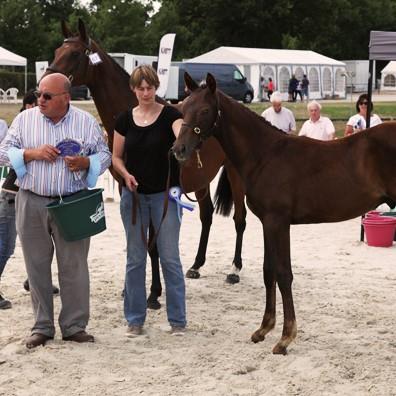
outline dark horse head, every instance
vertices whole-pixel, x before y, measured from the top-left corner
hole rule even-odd
[[[92,81],[92,68],[90,68],[90,55],[96,52],[101,56],[101,50],[99,47],[88,35],[83,21],[79,18],[78,25],[78,34],[73,34],[67,25],[65,21],[60,22],[64,39],[63,44],[55,50],[55,57],[52,63],[47,69],[46,74],[57,72],[61,73],[67,76],[73,85],[77,86],[84,84],[89,86]]]
[[[199,86],[186,71],[184,78],[186,86],[191,92],[190,96],[184,100],[182,108],[184,121],[178,137],[173,146],[173,151],[176,158],[180,161],[184,161],[190,158],[191,154],[202,145],[203,141],[213,135],[220,120],[220,111],[218,107],[218,101],[216,91],[216,82],[214,77],[208,72],[205,84]]]

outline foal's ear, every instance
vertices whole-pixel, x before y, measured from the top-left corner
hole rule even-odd
[[[78,19],[78,23],[79,35],[80,37],[83,42],[88,43],[88,34],[87,36],[85,25],[82,19],[80,18]]]
[[[209,88],[212,93],[215,93],[216,89],[216,81],[214,77],[211,73],[207,73],[206,82],[207,87]]]
[[[189,72],[185,72],[184,75],[184,79],[186,86],[191,92],[193,91],[199,87],[197,83],[192,78],[188,73]]]
[[[68,38],[73,36],[73,35],[67,24],[63,19],[61,22],[61,28],[64,38]]]

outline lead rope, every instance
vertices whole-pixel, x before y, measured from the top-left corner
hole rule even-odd
[[[149,245],[147,242],[147,236],[144,231],[142,218],[142,214],[140,202],[139,195],[135,189],[133,192],[132,217],[132,224],[136,226],[136,219],[137,211],[138,209],[141,221],[140,230],[141,228],[141,235],[143,242],[146,248],[149,253],[153,248],[155,244],[163,222],[166,216],[168,208],[169,200],[170,179],[171,169],[171,157],[172,153],[170,149],[168,152],[168,171],[164,201],[163,213],[161,219],[158,229],[154,234],[154,235]]]

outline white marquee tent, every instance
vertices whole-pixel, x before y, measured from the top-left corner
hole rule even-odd
[[[381,84],[380,89],[383,90],[396,90],[396,61],[390,61],[387,65],[381,72]]]
[[[17,66],[24,67],[25,69],[25,91],[26,93],[27,85],[27,59],[12,52],[2,47],[0,47],[0,66]],[[10,88],[8,87],[0,87],[4,89]]]
[[[287,99],[288,85],[289,80],[293,73],[300,81],[305,73],[310,81],[310,93],[309,95],[311,99],[329,98],[337,97],[342,98],[346,98],[345,63],[332,59],[312,51],[303,50],[268,49],[233,47],[219,47],[213,50],[196,57],[188,60],[188,62],[203,63],[215,63],[236,64],[252,85],[255,91],[255,101],[259,98],[259,84],[261,75],[267,80],[270,76],[275,83],[275,88],[281,92],[285,100]]]

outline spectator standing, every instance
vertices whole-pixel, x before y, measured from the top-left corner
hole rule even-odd
[[[327,141],[329,140],[333,140],[335,135],[335,129],[333,124],[331,120],[327,117],[321,116],[321,104],[314,100],[308,103],[307,107],[310,118],[306,121],[304,123],[299,133],[299,136],[306,136],[315,139]]]
[[[271,77],[269,77],[268,81],[267,90],[268,88],[267,93],[267,95],[269,102],[271,98],[272,93],[273,94],[275,87],[274,82],[273,82]]]
[[[263,117],[274,126],[288,134],[295,132],[296,128],[295,118],[292,112],[288,109],[282,106],[282,97],[279,91],[274,91],[271,97],[272,106],[268,108],[262,113],[262,117]]]
[[[347,136],[357,132],[361,132],[362,130],[366,129],[366,120],[368,104],[368,94],[361,94],[356,102],[356,106],[357,114],[350,117],[346,125],[345,132],[345,136]],[[382,123],[382,121],[378,115],[372,113],[373,109],[373,105],[374,104],[370,103],[371,112],[370,121],[370,127],[378,125]]]
[[[301,82],[301,87],[302,101],[305,96],[308,102],[309,99],[309,81],[306,75],[304,74],[302,79]]]
[[[294,73],[289,81],[288,90],[289,97],[289,101],[295,102],[296,101],[297,91],[298,81],[295,76]]]
[[[67,196],[95,185],[98,176],[106,170],[111,161],[111,154],[104,140],[100,127],[94,117],[88,113],[70,105],[70,95],[71,85],[67,77],[59,73],[53,73],[41,79],[37,93],[38,106],[20,113],[14,120],[0,148],[0,164],[13,165],[18,177],[17,182],[20,188],[16,198],[16,227],[22,248],[29,280],[35,322],[31,330],[31,334],[26,340],[26,347],[30,349],[42,345],[54,337],[55,331],[53,305],[51,266],[55,250],[57,259],[62,306],[59,317],[59,321],[63,340],[81,343],[94,341],[94,337],[85,331],[89,318],[89,277],[87,260],[90,242],[90,238],[72,242],[66,242],[53,219],[49,214],[46,206],[60,195]],[[66,138],[71,139],[80,144],[82,155],[62,156],[56,145]]]

